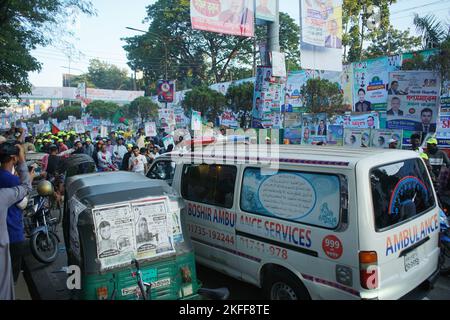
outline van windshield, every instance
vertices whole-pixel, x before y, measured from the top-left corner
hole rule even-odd
[[[405,222],[411,218],[424,214],[435,206],[434,194],[427,170],[420,158],[408,160],[384,166],[378,167],[372,170],[370,174],[375,223],[377,231],[382,231],[388,228],[396,226]]]

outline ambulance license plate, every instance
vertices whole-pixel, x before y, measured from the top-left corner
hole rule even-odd
[[[418,266],[420,262],[419,257],[417,250],[414,250],[406,255],[404,258],[405,271],[407,272],[412,269]]]

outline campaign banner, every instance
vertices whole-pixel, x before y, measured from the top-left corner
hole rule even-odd
[[[391,72],[399,70],[401,65],[401,56],[393,56],[389,57],[382,57],[353,63],[353,99],[354,103],[353,107],[353,111],[357,112],[380,111],[386,111],[389,82],[389,72]]]
[[[386,127],[389,129],[398,129],[425,133],[436,132],[438,116],[438,104],[440,96],[440,79],[438,74],[431,71],[400,71],[390,73],[391,90],[389,91],[387,117],[387,122]]]
[[[344,129],[344,145],[348,147],[356,148],[363,147],[370,147],[371,139],[370,140],[371,134],[371,129]]]
[[[157,135],[156,124],[155,122],[149,122],[145,124],[145,133],[146,137],[155,137]]]
[[[342,0],[317,1],[305,0],[300,0],[301,14],[300,20],[301,38],[301,67],[304,69],[342,71],[342,55],[343,51],[342,40]]]
[[[184,109],[183,107],[176,107],[172,110],[174,110],[175,121],[177,129],[178,128],[183,128],[187,126],[188,126],[187,117],[185,116]]]
[[[328,125],[328,129],[327,127],[328,132],[327,139],[327,143],[328,145],[339,146],[343,146],[344,142],[344,127],[341,125]]]
[[[441,93],[440,110],[441,114],[444,113],[450,113],[450,81],[445,81],[443,84]]]
[[[174,102],[175,90],[175,83],[172,81],[163,80],[159,80],[157,83],[157,90],[158,102],[165,103],[170,103]]]
[[[271,53],[272,65],[273,71],[272,76],[277,77],[281,77],[285,78],[287,76],[286,67],[286,63],[285,54],[280,52],[272,51]]]
[[[197,131],[202,129],[202,121],[201,112],[193,111],[192,110],[191,128],[192,130]]]
[[[255,7],[256,17],[257,19],[272,22],[276,21],[277,9],[277,5],[276,0],[256,0],[255,3]]]
[[[327,116],[324,112],[319,114],[302,114],[302,144],[316,144],[320,142],[326,143],[327,139]]]
[[[397,148],[400,149],[402,148],[403,136],[403,131],[401,130],[372,130],[371,139],[371,147],[388,149],[390,143],[388,142],[392,139],[397,141]]]
[[[254,37],[254,2],[250,0],[191,0],[190,11],[192,28],[194,29],[239,36]]]
[[[372,112],[370,113],[358,114],[340,115],[336,116],[333,122],[335,124],[344,126],[345,129],[380,129],[380,117],[378,112]]]

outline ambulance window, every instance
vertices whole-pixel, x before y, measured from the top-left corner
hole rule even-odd
[[[263,170],[259,168],[247,168],[244,172],[240,203],[241,210],[251,213],[299,223],[321,227],[333,230],[337,228],[341,221],[341,215],[347,207],[347,183],[345,178],[338,175],[280,170]]]
[[[157,162],[153,164],[153,165],[147,174],[147,178],[151,179],[162,180],[166,181],[170,186],[172,184],[175,173],[176,166],[175,162],[169,161],[157,161]]]
[[[372,169],[370,175],[376,231],[383,231],[387,229],[404,223],[427,212],[435,206],[434,194],[427,170],[423,163],[420,159],[413,159]]]
[[[191,201],[217,206],[230,209],[233,205],[235,185],[237,173],[237,169],[235,166],[213,165],[201,164],[203,165],[184,165],[181,183],[181,190],[184,198]]]

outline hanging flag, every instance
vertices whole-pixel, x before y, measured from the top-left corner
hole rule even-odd
[[[51,126],[51,130],[53,135],[57,135],[61,130],[52,122]]]

